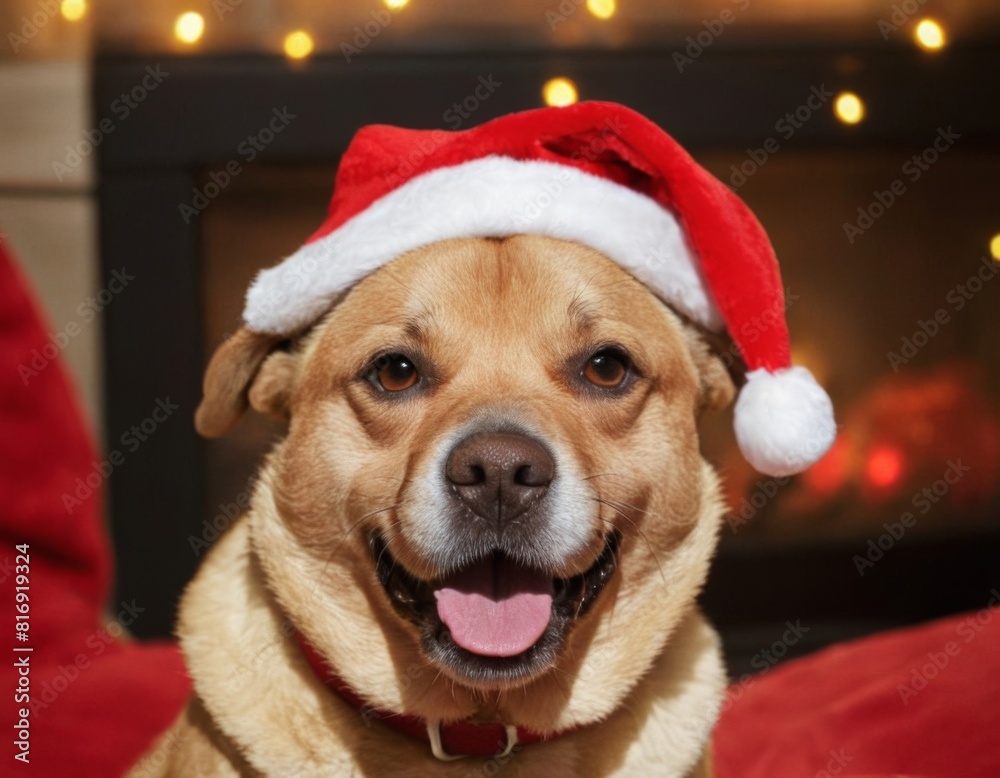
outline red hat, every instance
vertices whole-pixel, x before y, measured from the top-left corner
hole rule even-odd
[[[275,267],[261,271],[248,292],[244,318],[251,331],[289,335],[312,324],[331,307],[338,295],[369,273],[409,251],[447,238],[498,237],[529,233],[576,241],[598,250],[640,279],[659,297],[688,318],[715,332],[727,330],[748,365],[747,381],[735,406],[735,431],[744,457],[761,472],[777,476],[800,472],[821,457],[833,442],[836,430],[830,399],[805,368],[791,366],[780,270],[766,233],[746,205],[654,123],[628,108],[613,103],[585,102],[562,108],[544,108],[508,115],[465,131],[412,130],[374,124],[358,131],[341,161],[327,219],[303,247]]]

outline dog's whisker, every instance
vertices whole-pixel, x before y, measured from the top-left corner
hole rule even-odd
[[[390,521],[385,525],[384,529],[387,535],[388,535],[390,531],[397,529],[395,528],[401,527],[403,523],[403,519],[397,517],[397,518]]]
[[[367,520],[378,514],[398,508],[400,503],[395,504],[374,510],[365,514],[356,521],[351,526],[337,544],[330,554],[324,567],[323,572],[325,573],[326,569],[340,551],[343,546],[347,541],[351,533]]]
[[[381,563],[382,558],[388,550],[385,548],[383,548],[376,560],[376,569]],[[393,565],[394,567],[395,563],[393,560]]]
[[[376,561],[376,568],[381,562],[382,556],[388,552],[388,544],[394,536],[394,530],[395,530],[402,525],[402,520],[398,518],[397,519],[388,523],[384,528],[385,532],[384,533],[386,544],[380,553],[378,558]],[[394,571],[398,562],[395,557],[391,557],[392,565],[390,569]]]
[[[399,507],[400,503],[395,504],[374,510],[367,513],[354,522],[327,557],[322,569],[321,574],[325,575],[327,570],[337,556],[343,546],[347,541],[350,534],[367,520],[376,515]],[[390,527],[399,521],[389,523]],[[317,581],[317,590],[320,584]]]
[[[392,493],[387,495],[383,493],[372,493],[363,491],[359,489],[356,493],[356,497],[360,500],[376,503],[383,503],[389,501],[394,501],[398,499],[398,494]]]
[[[593,496],[590,498],[601,504],[606,505],[617,513],[631,525],[646,544],[657,566],[660,576],[665,586],[668,583],[660,560],[655,549],[646,535],[631,517],[629,517],[625,511],[609,501],[599,496]],[[603,520],[614,526],[613,522],[611,522],[599,516]]]
[[[441,677],[443,671],[440,667],[431,682],[424,688],[423,693],[418,697],[416,701],[424,699],[431,691],[435,686]],[[434,669],[432,664],[430,662],[424,661],[417,669],[422,676],[423,671],[429,669]]]
[[[347,531],[341,541],[341,544],[346,541],[348,536],[365,521],[378,514],[397,509],[402,504],[397,502],[391,505],[368,512],[359,518]]]
[[[646,510],[637,507],[623,501],[611,500],[615,504],[643,514],[649,516],[656,518],[658,515]]]
[[[443,674],[443,670],[439,668],[433,679],[431,681],[425,688],[423,694],[416,699],[420,700],[423,699],[435,686]],[[418,668],[422,674],[423,669],[434,669],[430,662],[425,662]]]
[[[637,532],[641,532],[638,526],[632,518],[622,509],[605,499],[598,497],[591,497],[592,500],[601,504],[609,507],[631,524],[632,527],[636,529]],[[612,525],[613,523],[602,517],[598,517]]]

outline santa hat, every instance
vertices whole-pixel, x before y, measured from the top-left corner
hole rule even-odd
[[[360,129],[341,160],[327,219],[305,245],[277,266],[261,272],[249,290],[243,319],[251,330],[282,336],[300,331],[321,317],[345,289],[405,252],[445,239],[465,237],[501,237],[528,233],[575,241],[596,249],[636,276],[665,302],[690,319],[717,333],[727,329],[749,369],[735,408],[735,435],[745,458],[760,471],[777,477],[799,472],[820,458],[833,442],[836,430],[830,399],[805,367],[791,367],[782,285],[776,257],[763,229],[741,199],[699,165],[660,127],[630,109],[612,103],[586,102],[562,108],[543,108],[506,116],[465,131],[413,130],[377,125]]]

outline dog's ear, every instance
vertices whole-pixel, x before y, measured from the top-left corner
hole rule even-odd
[[[256,333],[242,327],[216,350],[207,368],[203,384],[203,399],[195,414],[195,427],[204,437],[219,437],[229,431],[241,417],[248,405],[265,414],[280,418],[288,418],[290,392],[296,373],[297,357],[277,348],[284,338],[279,336]]]
[[[722,342],[709,342],[709,336],[691,326],[686,326],[685,331],[687,342],[698,372],[701,385],[701,403],[700,410],[721,410],[733,402],[736,394],[736,386],[729,370],[720,355],[724,350]]]
[[[248,396],[250,406],[258,412],[280,420],[289,420],[290,414],[291,394],[298,374],[299,355],[285,350],[275,350],[267,356],[250,385]]]

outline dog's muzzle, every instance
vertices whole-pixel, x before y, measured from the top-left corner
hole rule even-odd
[[[558,659],[573,623],[586,614],[613,577],[617,565],[620,536],[590,523],[591,500],[581,501],[570,463],[561,468],[551,446],[521,428],[494,420],[490,426],[467,430],[439,461],[440,470],[427,476],[439,490],[434,513],[421,516],[435,547],[422,551],[433,559],[439,572],[432,580],[421,579],[406,570],[393,553],[395,536],[376,530],[370,536],[376,572],[397,613],[420,627],[425,654],[464,680],[486,684],[510,682],[545,671]],[[583,549],[593,549],[589,564],[580,558]]]

